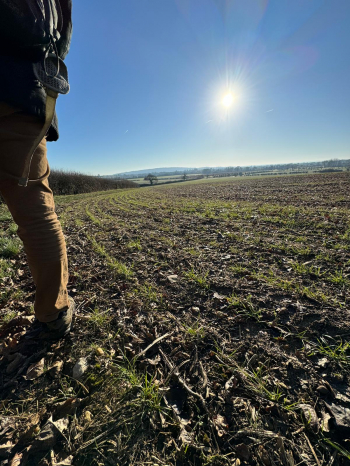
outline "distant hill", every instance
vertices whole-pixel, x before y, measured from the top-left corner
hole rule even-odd
[[[196,171],[201,172],[203,169],[210,168],[208,167],[193,168],[191,167],[164,167],[162,168],[156,168],[137,170],[133,171],[123,172],[111,175],[103,175],[104,178],[127,177],[140,177],[145,176],[150,173],[158,175],[165,175],[176,172],[192,172]],[[210,167],[211,168],[220,168],[218,167]]]
[[[188,171],[196,170],[195,168],[183,167],[165,167],[163,168],[156,168],[139,170],[124,172],[116,174],[110,175],[106,175],[102,176],[105,178],[124,177],[133,177],[138,176],[140,177],[145,176],[150,173],[160,175],[160,174],[164,174],[171,173],[177,171],[181,172]]]
[[[246,174],[248,173],[252,175],[256,172],[260,173],[279,170],[304,170],[327,169],[337,168],[344,169],[350,166],[350,159],[332,159],[322,161],[293,163],[271,164],[260,165],[242,166],[214,167],[210,167],[206,166],[193,168],[189,167],[169,167],[151,168],[118,173],[111,175],[105,175],[101,178],[124,178],[128,179],[137,178],[142,178],[150,173],[158,176],[175,175],[183,174],[184,172],[189,175],[201,174],[206,175],[213,175],[218,174],[222,176],[226,173]]]

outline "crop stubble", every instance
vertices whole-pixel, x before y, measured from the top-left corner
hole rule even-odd
[[[265,465],[282,464],[350,464],[345,451],[350,434],[349,348],[350,270],[350,175],[340,174],[267,178],[201,183],[57,198],[58,210],[67,238],[71,274],[69,289],[79,305],[74,330],[66,342],[46,348],[45,363],[49,369],[57,359],[64,362],[62,372],[54,378],[47,372],[35,381],[27,381],[5,371],[11,357],[9,348],[20,335],[21,325],[9,330],[6,315],[27,315],[33,289],[22,254],[2,259],[3,287],[0,297],[0,312],[4,319],[0,385],[5,417],[17,419],[17,440],[23,437],[27,420],[37,411],[40,398],[44,412],[37,423],[41,428],[63,400],[75,399],[79,401],[69,413],[69,436],[52,447],[55,454],[73,454],[73,464],[153,464],[199,465],[253,464]],[[79,384],[71,379],[72,368],[78,357],[89,357],[90,368]],[[10,220],[4,216],[4,235],[11,230]],[[93,414],[92,421],[86,422],[86,410]],[[30,446],[33,438],[19,443]],[[21,405],[22,418],[14,409]]]

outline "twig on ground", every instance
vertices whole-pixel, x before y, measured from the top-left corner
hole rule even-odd
[[[76,450],[76,453],[80,452],[80,451],[85,449],[89,446],[94,443],[101,438],[107,435],[113,431],[113,428],[111,428],[107,430],[98,435],[94,438],[84,443],[81,447]]]
[[[177,371],[183,366],[189,362],[190,362],[190,359],[187,359],[178,365],[173,368],[169,373],[167,377],[164,382],[164,387],[168,383],[172,375]]]
[[[207,386],[208,380],[208,379],[206,371],[205,371],[202,363],[200,360],[199,365],[202,373],[203,379],[203,383],[202,387],[204,391]]]
[[[220,450],[213,425],[213,421],[212,420],[207,406],[205,400],[202,395],[195,392],[189,387],[188,386],[181,376],[176,372],[178,371],[174,371],[174,375],[176,376],[178,381],[183,388],[190,394],[199,400],[204,410],[208,416],[209,423],[215,443],[218,452]],[[164,361],[170,370],[171,370],[175,367],[172,363],[161,349],[159,349],[160,352],[164,360]]]
[[[196,398],[198,398],[207,414],[209,413],[206,403],[204,399],[201,395],[196,392],[195,392],[189,387],[176,370],[173,371],[173,372],[181,386],[190,394]],[[174,370],[174,366],[169,360],[162,350],[161,349],[159,350],[166,364],[170,370]]]
[[[195,347],[195,355],[193,361],[189,370],[189,371],[191,374],[193,370],[198,361],[198,350],[196,345]]]
[[[169,332],[159,337],[155,340],[143,350],[134,357],[135,360],[143,355],[151,348],[156,344],[167,337],[171,335],[171,332]]]
[[[86,388],[84,384],[77,379],[71,377],[71,379],[78,383],[83,389],[87,395],[88,393],[89,395],[89,390]]]
[[[280,436],[280,435],[274,432],[265,430],[249,429],[242,429],[237,432],[233,437],[233,438],[237,438],[251,436],[253,435],[260,438],[282,438],[284,441],[285,439]]]
[[[338,452],[336,450],[332,455],[329,462],[327,466],[332,466],[334,462],[337,457]]]
[[[313,447],[312,446],[312,445],[309,439],[305,433],[304,431],[304,436],[313,455],[315,459],[318,466],[321,466],[321,463],[320,463],[318,458]]]

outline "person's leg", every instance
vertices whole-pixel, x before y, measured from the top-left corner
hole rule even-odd
[[[40,131],[42,122],[33,116],[22,113],[0,104],[0,191],[18,227],[18,234],[23,242],[25,250],[36,287],[35,312],[37,319],[41,322],[52,322],[57,318],[61,311],[65,311],[69,306],[67,290],[68,275],[66,250],[64,237],[56,214],[52,192],[48,183],[49,168],[46,153],[46,139],[42,141],[34,154],[30,174],[30,181],[27,187],[18,186],[18,179],[21,175],[25,159],[35,138]]]

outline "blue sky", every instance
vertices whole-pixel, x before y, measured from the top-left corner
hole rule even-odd
[[[172,166],[227,166],[308,161],[350,157],[350,0],[106,0],[99,2],[88,0],[73,0],[73,15],[74,29],[72,47],[66,61],[70,73],[71,93],[67,96],[60,96],[57,106],[60,126],[60,141],[49,144],[49,159],[52,168],[60,168],[94,174],[109,174],[138,169]],[[233,104],[227,109],[221,102],[226,93],[233,94]]]

